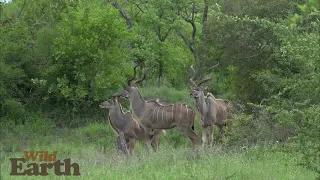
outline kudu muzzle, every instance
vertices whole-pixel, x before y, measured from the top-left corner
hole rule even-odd
[[[128,93],[125,91],[123,92],[117,93],[113,95],[113,97],[117,97],[124,98],[128,99],[129,97]]]

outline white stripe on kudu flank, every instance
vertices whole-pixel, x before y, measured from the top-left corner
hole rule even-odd
[[[174,105],[173,103],[172,110],[172,119],[174,119]]]
[[[163,118],[163,114],[165,106],[163,106],[162,113],[162,121],[164,124]]]
[[[154,119],[154,114],[157,108],[155,108],[152,115],[152,119]]]
[[[158,114],[161,107],[160,105],[157,112],[157,123],[158,121]]]
[[[187,119],[188,117],[188,108],[186,104],[187,114]]]
[[[181,109],[180,110],[180,120],[182,117],[182,104],[180,104]]]

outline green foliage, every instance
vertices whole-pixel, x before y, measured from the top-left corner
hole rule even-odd
[[[25,87],[27,83],[27,79],[23,67],[27,61],[24,59],[28,56],[26,54],[28,43],[27,39],[28,39],[27,30],[22,24],[18,23],[16,24],[10,24],[4,27],[0,27],[0,46],[1,48],[0,55],[0,108],[1,110],[0,117],[5,115],[14,114],[18,116],[14,111],[19,112],[22,108],[21,102],[25,97]]]
[[[187,70],[190,66],[192,60],[191,55],[181,39],[176,36],[175,32],[183,28],[179,20],[178,14],[172,9],[176,9],[179,4],[175,1],[148,1],[148,3],[142,3],[141,7],[144,12],[138,17],[136,17],[136,23],[132,29],[135,38],[132,43],[132,55],[134,59],[144,66],[148,64],[157,65],[152,76],[154,80],[154,84],[158,86],[164,85],[168,86],[172,85],[181,88],[185,87],[184,83],[186,80],[185,76],[177,76],[182,74],[187,76]]]
[[[319,178],[320,176],[320,123],[320,105],[316,105],[316,106],[309,107],[304,113],[304,121],[302,122],[302,126],[299,133],[298,138],[297,138],[300,144],[299,148],[301,153],[304,155],[302,159],[303,164],[310,169],[318,173]]]
[[[24,151],[27,146],[34,146],[38,144],[46,145],[50,144],[50,140],[52,140],[53,133],[55,129],[54,123],[48,119],[38,112],[33,112],[25,110],[23,106],[19,103],[13,101],[9,101],[5,106],[13,106],[14,108],[13,114],[9,114],[5,116],[0,119],[0,136],[6,138],[2,138],[0,142],[0,151],[5,152],[19,152]],[[5,112],[11,112],[10,110]]]
[[[218,69],[217,77],[219,81],[218,83],[228,83],[221,87],[227,87],[231,86],[231,88],[225,88],[226,93],[232,92],[236,99],[247,102],[259,102],[269,95],[264,90],[261,83],[257,81],[251,76],[264,69],[268,69],[273,66],[274,57],[273,54],[273,48],[279,48],[279,42],[272,30],[274,23],[267,20],[256,18],[232,16],[226,15],[219,11],[218,7],[216,12],[212,13],[209,21],[208,22],[208,28],[206,29],[207,43],[217,48],[212,50],[214,60],[210,60],[206,64],[210,65],[215,61],[221,64]],[[218,88],[217,91],[221,91]]]
[[[235,2],[231,0],[225,0],[224,3],[223,9],[226,14],[228,14],[237,16],[246,16],[248,15],[252,17],[269,18],[275,20],[285,19],[285,18],[289,17],[294,13],[298,11],[297,4],[298,3],[303,3],[306,1],[302,0],[295,1],[287,0],[271,0],[267,1],[261,0],[257,0],[239,1]]]
[[[266,117],[253,117],[253,115],[238,115],[237,117],[232,120],[232,126],[227,126],[226,129],[226,134],[228,138],[226,144],[232,146],[249,146],[253,144],[271,143],[275,141],[276,137],[276,130],[274,124],[271,122],[266,121]]]
[[[178,90],[173,88],[171,88],[164,86],[160,86],[162,87],[149,87],[141,88],[141,94],[144,96],[148,97],[153,98],[153,99],[158,98],[162,101],[169,103],[184,103],[190,106],[193,106],[194,102],[193,104],[194,100],[189,96],[189,90],[187,89]]]
[[[15,124],[19,124],[23,121],[25,114],[25,109],[21,102],[18,102],[12,99],[6,99],[3,104],[3,112],[5,112],[5,115],[3,115],[7,118],[13,118],[11,119],[17,123]]]
[[[84,143],[85,144],[94,142],[94,144],[97,148],[101,148],[102,147],[110,149],[114,147],[114,144],[116,133],[112,128],[110,124],[106,124],[91,124],[87,126],[83,127],[80,128],[72,132],[73,136],[78,137],[77,141],[80,145],[80,143]]]
[[[113,18],[118,12],[110,6],[95,4],[88,8],[86,3],[82,3],[79,7],[75,8],[70,12],[65,14],[59,27],[59,37],[54,41],[55,45],[53,51],[53,59],[50,66],[45,73],[46,84],[50,97],[54,97],[74,109],[71,111],[76,111],[83,107],[90,107],[93,102],[111,95],[114,91],[119,89],[124,82],[129,67],[126,61],[126,49],[123,39],[127,34],[124,24],[120,18]],[[72,25],[69,24],[72,20]]]

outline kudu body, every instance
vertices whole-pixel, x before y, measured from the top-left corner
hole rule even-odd
[[[135,84],[144,80],[147,72],[151,69],[146,70],[141,80],[134,81],[136,72],[135,68],[138,66],[135,66],[134,71],[134,76],[128,81],[128,85],[125,86],[123,92],[118,95],[129,99],[131,112],[137,120],[140,125],[145,129],[145,133],[149,134],[152,129],[169,129],[173,128],[177,126],[189,137],[193,144],[193,146],[197,146],[197,135],[194,131],[194,119],[195,113],[191,108],[184,104],[168,104],[164,105],[159,102],[159,100],[153,100],[145,101]],[[147,148],[151,147],[150,146],[150,139],[146,139]]]
[[[212,146],[214,141],[214,126],[216,125],[219,127],[221,135],[224,136],[223,132],[223,128],[225,125],[224,119],[225,120],[229,119],[231,115],[230,112],[230,102],[227,100],[220,99],[216,99],[211,93],[204,95],[205,88],[201,86],[201,84],[210,80],[211,80],[211,77],[206,79],[202,80],[197,84],[193,81],[193,77],[191,78],[190,79],[191,87],[190,94],[195,100],[195,105],[199,113],[201,118],[202,132],[202,145],[204,146],[206,142],[207,136],[207,130],[208,126],[210,128],[209,141],[210,146]],[[195,74],[193,67],[192,68],[192,69]]]
[[[162,130],[154,130],[152,136],[151,132],[147,135],[143,127],[141,127],[138,123],[132,116],[130,112],[124,113],[120,104],[118,101],[117,97],[114,97],[113,100],[109,101],[105,101],[100,104],[100,108],[105,108],[109,109],[109,115],[110,123],[113,129],[118,133],[123,132],[125,139],[127,143],[127,147],[129,150],[129,152],[132,156],[136,139],[139,140],[151,139],[151,137],[153,142],[153,146],[156,150],[157,146],[158,148],[160,135],[162,134]],[[148,136],[148,138],[145,137]]]

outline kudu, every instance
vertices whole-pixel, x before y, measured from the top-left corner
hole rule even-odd
[[[112,127],[118,134],[121,132],[124,134],[125,139],[127,143],[127,147],[129,150],[129,155],[133,155],[134,146],[135,144],[135,140],[143,140],[147,139],[146,136],[148,136],[148,140],[152,138],[153,143],[153,147],[154,149],[158,148],[160,135],[162,134],[162,130],[155,130],[154,129],[153,134],[146,134],[144,128],[141,127],[137,122],[131,115],[130,112],[124,113],[122,109],[121,105],[118,101],[118,97],[114,96],[113,100],[105,101],[100,104],[100,108],[104,108],[109,109],[109,115],[110,123]]]
[[[206,142],[207,135],[206,130],[207,132],[207,127],[210,127],[209,144],[211,146],[213,145],[214,137],[214,125],[217,125],[219,127],[221,135],[224,136],[223,131],[223,126],[227,125],[223,122],[231,117],[230,110],[230,101],[221,99],[217,99],[209,92],[205,97],[204,92],[206,88],[200,85],[211,80],[211,76],[201,80],[199,83],[194,83],[193,79],[195,75],[195,71],[191,65],[193,74],[189,81],[191,85],[190,90],[190,96],[195,99],[195,105],[199,113],[201,118],[202,132],[202,145],[204,146]],[[218,65],[218,64],[210,68],[211,70]]]
[[[145,129],[145,133],[148,134],[153,129],[169,129],[173,128],[177,126],[189,137],[192,142],[193,146],[196,147],[198,143],[197,140],[197,135],[194,131],[194,119],[195,113],[191,108],[184,104],[169,104],[163,105],[157,100],[153,100],[145,101],[143,97],[136,86],[136,84],[142,82],[146,77],[147,72],[153,67],[147,69],[144,73],[142,79],[138,80],[135,80],[137,64],[134,68],[134,75],[128,81],[127,85],[124,86],[124,91],[118,94],[121,97],[129,99],[130,105],[130,109],[135,118],[137,119],[139,124]],[[151,148],[150,147],[150,139],[146,139],[147,149]]]

